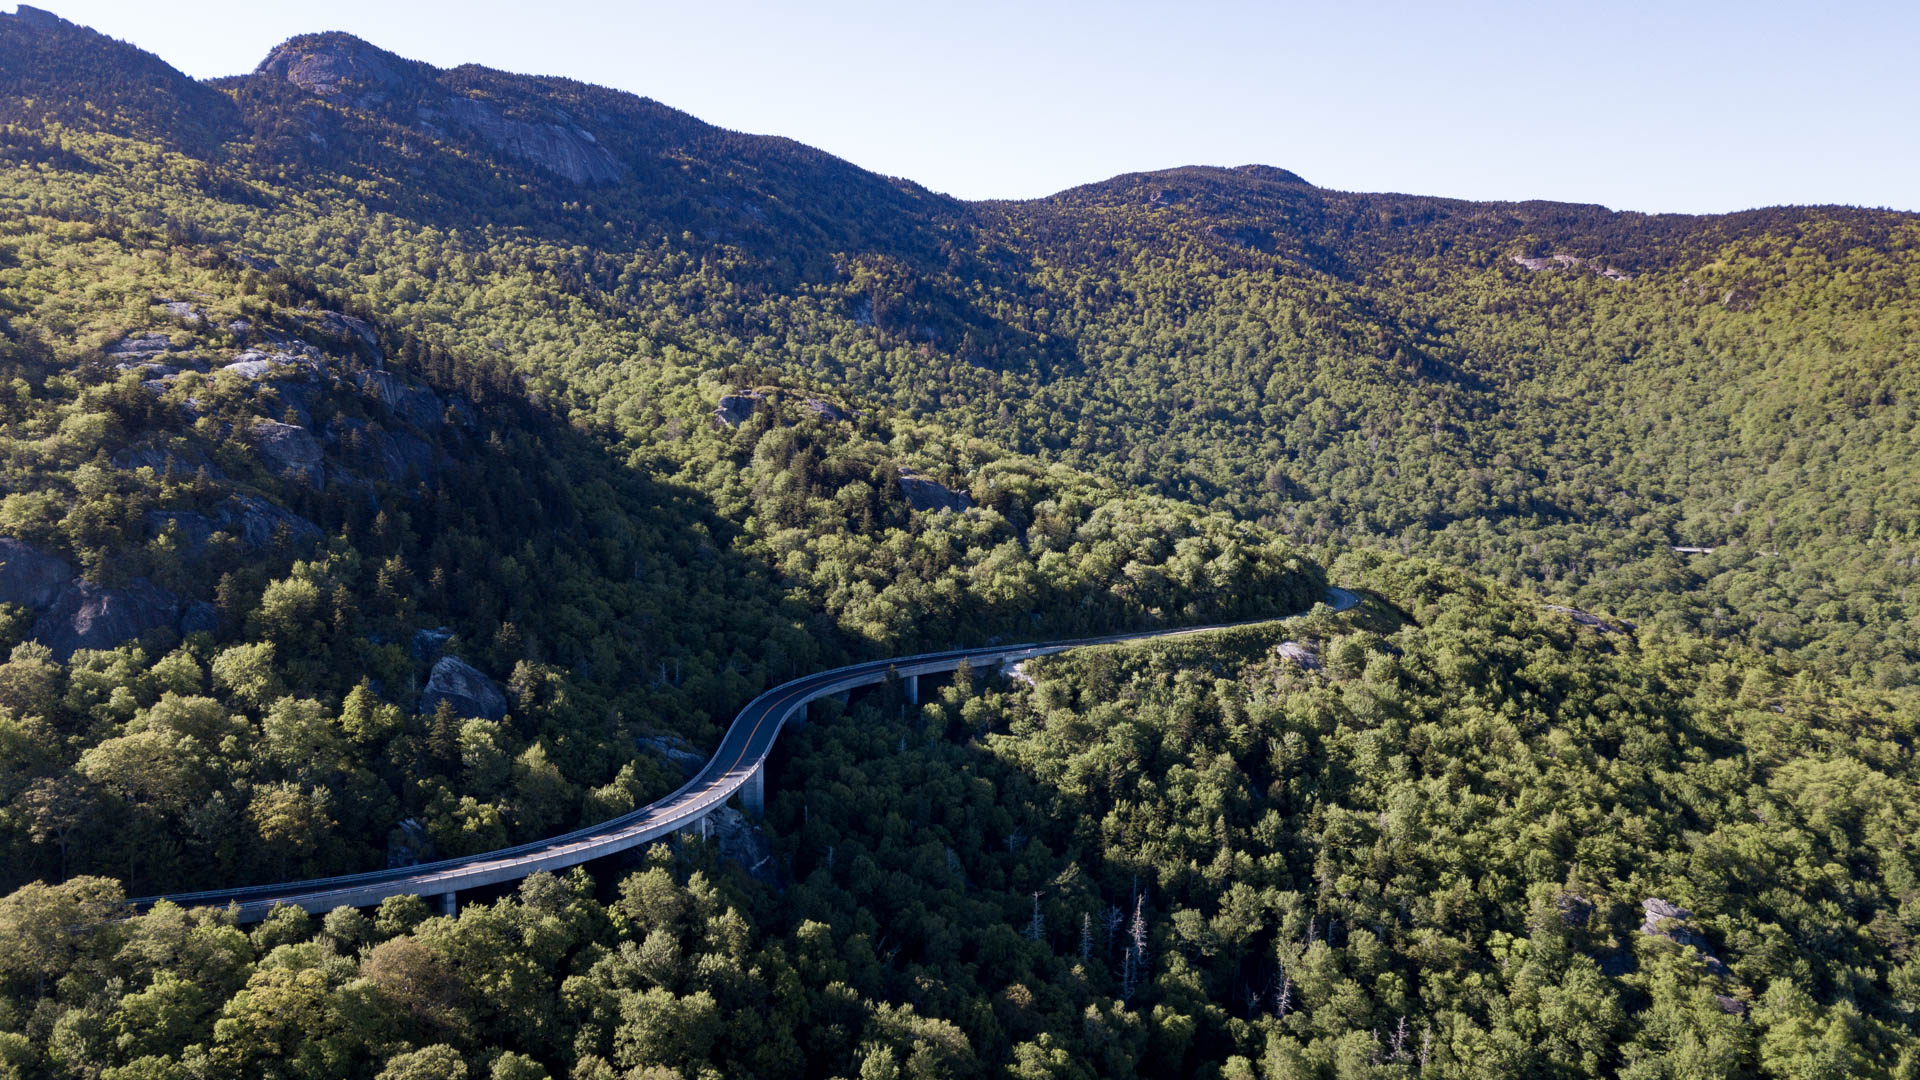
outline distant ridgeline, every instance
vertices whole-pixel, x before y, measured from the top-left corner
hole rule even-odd
[[[1920,217],[1830,206],[1702,217],[1326,191],[1276,167],[1194,168],[1119,177],[1033,202],[962,203],[789,141],[720,130],[651,100],[566,80],[412,62],[340,33],[292,38],[246,75],[199,83],[134,47],[27,6],[0,18],[0,881],[0,1062],[0,1077],[1077,1076],[1907,1076],[1916,1068],[1914,678],[1920,670]],[[116,916],[117,897],[383,867],[484,851],[612,817],[678,786],[740,704],[771,683],[853,660],[956,645],[1262,617],[1311,609],[1333,563],[1367,603],[1290,630],[1058,660],[1011,681],[965,680],[917,710],[885,691],[798,736],[764,823],[657,853],[619,885],[544,877],[451,919],[407,903],[238,930],[214,912]]]

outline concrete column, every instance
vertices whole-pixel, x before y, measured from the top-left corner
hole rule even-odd
[[[739,796],[743,810],[750,815],[756,817],[764,816],[765,804],[764,764],[755,768],[747,780],[739,790]]]
[[[457,893],[452,891],[439,895],[441,914],[451,917],[457,915]]]
[[[911,704],[919,704],[918,683],[918,675],[906,675],[902,681],[906,701]]]

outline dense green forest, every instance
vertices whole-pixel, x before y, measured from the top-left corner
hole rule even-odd
[[[27,7],[0,23],[0,893],[0,1077],[1324,1076],[1912,1076],[1920,1072],[1913,742],[1920,668],[1920,217],[1845,208],[1787,208],[1708,218],[1327,191],[1274,167],[1126,175],[1029,203],[962,203],[786,140],[725,132],[655,102],[571,81],[411,62],[339,33],[292,39],[248,75],[199,83],[134,47]],[[483,851],[609,818],[676,788],[740,706],[770,684],[831,665],[919,650],[1306,612],[1331,581],[1366,595],[1354,611],[1033,662],[1014,680],[968,674],[918,709],[885,689],[782,740],[762,833],[771,872],[692,838],[439,916],[414,900],[240,927],[222,912],[121,908],[124,896],[340,872]]]

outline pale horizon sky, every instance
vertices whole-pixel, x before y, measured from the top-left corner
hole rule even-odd
[[[272,46],[297,33],[344,29],[392,52],[447,68],[467,61],[516,72],[565,76],[642,94],[726,128],[791,137],[875,170],[965,198],[1033,198],[1121,173],[1188,165],[1272,164],[1329,188],[1498,200],[1547,199],[1653,212],[1714,213],[1781,204],[1833,203],[1920,209],[1920,4],[1840,0],[1820,6],[1777,2],[1451,3],[1038,2],[911,5],[848,0],[811,3],[546,3],[336,0],[324,7],[241,0],[43,0],[37,6],[142,47],[199,79],[250,71]]]

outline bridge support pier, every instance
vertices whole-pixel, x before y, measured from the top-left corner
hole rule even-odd
[[[903,676],[902,685],[907,703],[919,705],[918,680],[918,674]]]
[[[439,902],[441,914],[450,917],[457,916],[457,892],[450,891],[441,895],[437,898]]]
[[[765,788],[764,777],[765,765],[755,768],[738,792],[742,808],[752,817],[763,817],[765,810]]]

